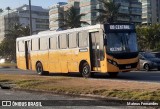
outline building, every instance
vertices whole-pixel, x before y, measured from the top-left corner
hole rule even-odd
[[[49,24],[50,30],[55,30],[59,28],[62,24],[63,23],[56,20],[59,19],[63,16],[62,15],[63,11],[64,13],[64,5],[68,4],[65,2],[58,2],[58,3],[51,6],[50,5],[49,18]]]
[[[141,24],[142,20],[141,15],[142,17],[142,6],[141,2],[138,1],[140,0],[115,0],[113,1],[117,4],[120,4],[121,6],[119,11],[120,17],[118,17],[118,22],[129,22],[137,24]],[[80,0],[80,4],[81,10],[80,8],[80,13],[86,13],[86,16],[82,19],[84,20],[91,24],[92,25],[96,24],[96,20],[95,22],[96,16],[100,13],[96,13],[98,12],[94,11],[94,9],[102,9],[103,7],[103,5],[99,2],[96,0]]]
[[[142,4],[142,24],[147,25],[153,24],[160,23],[160,0],[141,0]]]
[[[29,26],[30,22],[29,11],[29,5],[24,5],[22,6],[21,6],[15,9],[9,11],[7,10],[0,14],[0,40],[1,42],[4,38],[7,31],[8,30],[10,29],[12,25],[17,23],[20,24],[25,27],[25,26]],[[33,34],[35,34],[41,31],[48,30],[49,28],[49,9],[43,9],[42,7],[38,6],[31,6],[32,10],[32,28]]]
[[[90,25],[94,25],[97,24],[96,19],[96,17],[100,14],[94,10],[97,9],[102,9],[103,7],[103,5],[97,0],[68,0],[68,3],[62,4],[56,4],[57,7],[56,7],[53,5],[54,8],[51,8],[50,11],[50,29],[53,30],[58,29],[61,22],[59,22],[52,18],[54,17],[58,16],[59,18],[61,17],[59,13],[59,11],[63,12],[67,10],[70,6],[73,6],[77,8],[77,13],[83,14],[87,14],[84,16],[83,16],[81,20],[84,21],[88,22]],[[142,3],[138,0],[114,0],[114,2],[118,4],[118,3],[121,4],[120,10],[119,11],[120,17],[118,17],[118,22],[128,22],[137,24],[141,24],[142,20]],[[60,10],[55,13],[51,12],[54,10]]]
[[[62,13],[64,13],[64,11],[65,11],[72,6],[74,6],[76,9],[78,14],[79,12],[80,14],[79,10],[80,12],[79,3],[80,3],[79,0],[68,0],[68,3],[64,2],[58,2],[58,3],[51,6],[50,7],[49,15],[50,15],[49,19],[50,23],[50,29],[53,30],[57,30],[62,24],[62,22],[56,20],[62,18]]]
[[[142,3],[138,0],[114,0],[115,3],[119,3],[121,6],[119,10],[120,17],[118,19],[119,22],[128,22],[137,24],[141,24],[142,20]]]

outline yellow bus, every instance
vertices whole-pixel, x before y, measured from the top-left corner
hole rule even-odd
[[[35,70],[38,74],[42,75],[48,72],[53,73],[59,73],[80,72],[83,77],[91,77],[95,72],[104,73],[108,73],[112,77],[116,77],[119,72],[127,72],[139,68],[139,64],[137,44],[137,39],[134,24],[97,24],[97,25],[85,27],[71,29],[60,31],[49,31],[41,32],[35,35],[25,37],[17,38],[16,43],[17,65],[19,69],[24,69]]]

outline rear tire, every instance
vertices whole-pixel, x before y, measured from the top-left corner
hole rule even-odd
[[[118,76],[119,72],[108,72],[109,76],[112,78],[116,78]]]
[[[149,64],[145,64],[144,67],[144,68],[146,71],[150,71],[150,67]]]
[[[41,63],[42,62],[38,62],[36,65],[36,70],[39,75],[44,75],[46,73],[43,71],[43,67]]]
[[[80,68],[80,73],[81,73],[83,77],[88,78],[89,78],[93,75],[91,73],[89,64],[86,62],[85,63],[84,62]]]

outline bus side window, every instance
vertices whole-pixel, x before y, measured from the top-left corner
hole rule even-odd
[[[69,48],[76,48],[77,46],[77,34],[76,33],[72,33],[70,34],[69,35]]]
[[[45,38],[40,38],[40,50],[47,50],[48,49],[47,44],[47,38],[43,37]]]
[[[79,42],[78,43],[79,47],[87,47],[88,45],[88,32],[86,31],[82,31],[84,32],[79,32],[78,35]]]
[[[49,40],[49,45],[50,43],[49,47],[50,45],[50,49],[57,49],[58,48],[57,45],[57,37],[51,37]]]
[[[24,41],[19,41],[18,46],[19,53],[20,52],[24,52],[25,50],[25,46]]]
[[[32,39],[32,50],[35,51],[39,50],[39,38],[34,38],[36,39]]]
[[[59,41],[60,45],[59,43],[61,49],[66,49],[68,44],[67,43],[67,35],[65,34],[63,34],[59,36]]]

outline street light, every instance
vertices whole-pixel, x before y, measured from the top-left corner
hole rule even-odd
[[[30,20],[30,35],[32,35],[32,15],[31,4],[31,0],[29,0],[29,8]]]

